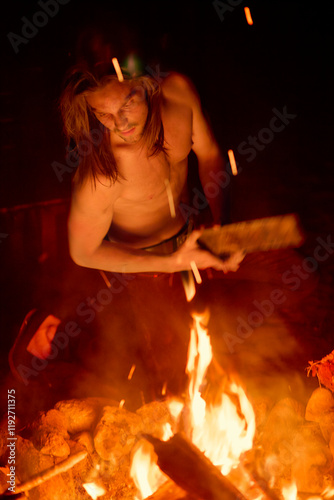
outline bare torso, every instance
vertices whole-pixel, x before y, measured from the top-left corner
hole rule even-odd
[[[147,252],[143,250],[177,234],[186,221],[180,208],[182,202],[187,202],[188,155],[192,149],[197,158],[199,176],[202,183],[212,182],[210,173],[220,174],[224,166],[224,162],[211,130],[202,112],[198,95],[189,81],[181,75],[171,74],[162,84],[161,116],[164,130],[164,147],[166,151],[150,157],[141,140],[148,114],[148,103],[130,82],[120,83],[113,79],[100,89],[87,93],[85,99],[98,120],[109,130],[110,144],[116,162],[119,175],[117,181],[113,182],[100,176],[95,183],[88,175],[82,183],[75,183],[68,224],[70,253],[75,263],[81,266],[113,272],[174,272],[190,269],[193,261],[200,270],[211,267],[225,270],[225,264],[212,254],[198,247],[198,231],[193,231],[184,245],[171,254],[162,255],[157,252]],[[214,222],[219,219],[221,214],[221,192],[209,200]],[[176,215],[172,217],[169,193],[172,197]],[[110,241],[105,241],[107,233]]]
[[[163,103],[162,116],[167,154],[162,153],[153,157],[148,157],[147,150],[137,144],[131,145],[122,143],[116,139],[110,139],[120,176],[115,185],[111,186],[113,203],[110,208],[113,214],[110,229],[108,235],[111,240],[124,243],[137,248],[142,248],[156,244],[176,234],[186,222],[178,207],[180,202],[187,200],[187,184],[188,156],[192,146],[192,117],[190,108],[170,100],[167,93]],[[166,187],[166,179],[170,185],[176,212],[176,216],[172,218]]]

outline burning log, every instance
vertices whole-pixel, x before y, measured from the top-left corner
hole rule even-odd
[[[143,436],[150,442],[151,442],[158,457],[158,464],[162,471],[170,477],[173,481],[196,499],[209,500],[245,500],[244,495],[225,477],[220,472],[204,454],[195,446],[180,434],[175,434],[169,441],[165,442],[148,435]]]
[[[48,469],[33,477],[28,481],[16,486],[15,491],[16,495],[20,493],[28,491],[40,485],[46,481],[56,476],[69,470],[87,457],[88,453],[84,450],[74,454],[61,462],[57,464],[53,467]],[[12,492],[6,492],[6,496],[13,496]]]
[[[152,495],[145,500],[190,500],[198,498],[196,497],[191,497],[181,488],[177,485],[171,480],[168,480]]]

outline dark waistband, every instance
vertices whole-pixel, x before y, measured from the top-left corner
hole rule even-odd
[[[143,248],[143,250],[150,252],[154,252],[158,254],[163,255],[169,254],[175,252],[186,240],[191,232],[193,228],[193,224],[190,218],[186,223],[180,230],[177,234],[155,245]]]

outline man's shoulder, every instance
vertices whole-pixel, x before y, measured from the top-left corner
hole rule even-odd
[[[195,87],[191,80],[186,76],[182,74],[174,72],[172,72],[162,81],[161,85],[162,93],[165,98],[169,100],[178,101],[191,105],[194,99],[197,99],[198,97]]]
[[[90,176],[80,182],[74,178],[72,197],[74,201],[80,205],[83,205],[99,207],[99,209],[108,207],[116,200],[119,195],[120,185],[118,181],[114,181],[102,175],[98,175],[95,179]]]

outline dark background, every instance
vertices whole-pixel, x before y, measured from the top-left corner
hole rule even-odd
[[[132,44],[149,66],[155,70],[158,63],[162,72],[176,70],[188,75],[195,83],[224,155],[232,147],[242,173],[231,182],[231,217],[233,221],[291,212],[297,212],[307,233],[305,252],[312,252],[317,236],[333,235],[333,17],[334,11],[332,2],[278,1],[245,1],[225,12],[222,21],[211,0],[147,1],[102,1],[86,2],[71,0],[65,5],[60,5],[58,13],[25,44],[21,43],[16,54],[7,37],[9,31],[21,36],[24,16],[31,21],[41,8],[36,1],[8,1],[2,13],[1,30],[0,128],[1,166],[0,180],[1,236],[0,250],[1,266],[1,340],[4,370],[6,367],[6,354],[28,309],[38,306],[38,297],[52,290],[52,281],[43,282],[44,261],[35,249],[34,232],[39,223],[39,215],[34,213],[28,224],[18,220],[14,207],[53,200],[66,200],[70,197],[71,174],[65,173],[60,183],[51,165],[55,161],[65,163],[65,145],[57,104],[64,73],[74,61],[77,36],[88,24],[105,20],[118,42],[120,52]],[[250,161],[238,151],[238,145],[269,125],[275,108],[282,112],[285,107],[297,117]],[[332,299],[333,264],[323,269],[328,301]],[[252,27],[246,23],[244,9],[246,5],[250,7],[254,22]],[[49,259],[49,268],[60,263]],[[129,31],[119,30],[123,22]]]
[[[296,1],[242,2],[224,13],[222,22],[211,1],[107,1],[82,2],[71,0],[65,5],[59,5],[59,12],[26,43],[19,44],[16,55],[7,37],[9,31],[21,36],[24,16],[30,21],[41,8],[36,1],[21,2],[16,0],[7,5],[1,23],[2,45],[1,68],[1,149],[2,155],[0,208],[67,196],[71,176],[65,174],[63,183],[59,182],[51,166],[52,161],[64,161],[65,149],[57,107],[57,102],[64,73],[74,60],[76,39],[81,30],[91,22],[110,22],[111,34],[122,21],[128,26],[136,49],[141,51],[147,64],[154,68],[159,62],[161,71],[177,70],[188,75],[196,84],[223,151],[232,148],[236,151],[238,144],[268,125],[274,108],[281,110],[287,105],[287,111],[298,115],[296,120],[258,155],[267,166],[266,171],[271,173],[273,160],[280,154],[280,172],[297,176],[307,171],[321,173],[324,168],[332,170],[332,138],[333,38],[332,22],[333,8],[330,1],[321,3]],[[254,26],[248,26],[245,20],[244,5],[250,6],[254,21]],[[128,43],[129,33],[120,32],[118,52]],[[237,160],[248,169],[255,171],[259,158],[248,165],[240,154]],[[283,155],[280,145],[288,141],[289,147]]]

